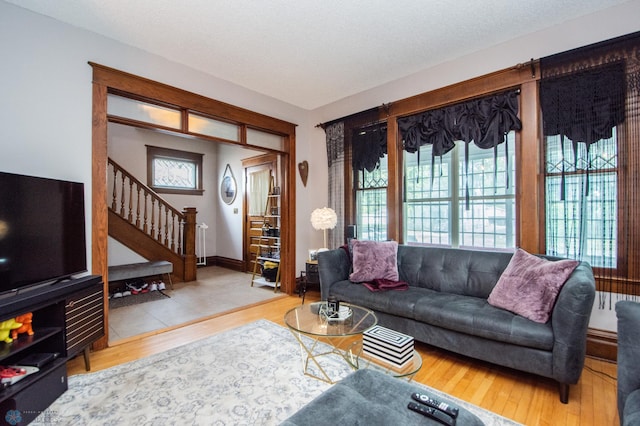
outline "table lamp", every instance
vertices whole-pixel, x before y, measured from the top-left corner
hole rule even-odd
[[[317,230],[322,230],[324,234],[324,248],[328,248],[327,245],[327,230],[332,229],[336,226],[337,222],[337,216],[336,212],[332,209],[327,207],[315,209],[312,213],[310,220],[313,227]]]

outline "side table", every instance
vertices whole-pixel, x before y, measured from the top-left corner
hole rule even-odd
[[[317,260],[307,260],[306,262],[305,271],[301,271],[300,281],[299,282],[298,295],[302,297],[302,303],[304,303],[305,296],[309,285],[316,286],[319,288],[319,281],[318,264]]]

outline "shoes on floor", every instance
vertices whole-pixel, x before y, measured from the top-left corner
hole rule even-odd
[[[166,287],[163,281],[161,281],[157,283],[158,290],[165,290],[166,288]]]
[[[134,281],[136,282],[128,283],[126,284],[126,288],[132,293],[130,294],[136,295],[141,293],[145,293],[149,291],[147,282],[138,281]]]

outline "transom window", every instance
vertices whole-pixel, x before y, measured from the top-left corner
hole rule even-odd
[[[160,193],[166,193],[200,195],[203,193],[202,182],[202,162],[203,154],[194,153],[158,147],[147,146],[148,170],[148,186]]]
[[[423,145],[418,153],[404,153],[404,167],[405,200],[403,211],[403,237],[406,244],[427,244],[454,247],[509,249],[515,248],[515,181],[514,177],[515,159],[515,134],[512,130],[507,136],[508,154],[503,143],[495,149],[480,149],[472,143],[469,144],[468,169],[465,163],[465,142],[456,142],[456,147],[442,157],[437,157],[431,162],[431,145]]]

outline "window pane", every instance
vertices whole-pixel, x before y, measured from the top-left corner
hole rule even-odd
[[[154,186],[159,187],[173,188],[192,189],[197,188],[197,180],[196,176],[197,168],[195,164],[190,162],[180,160],[165,158],[155,158],[153,161],[153,172]]]
[[[451,206],[452,198],[450,194],[452,182],[450,178],[452,156],[451,152],[440,158],[436,158],[432,169],[431,145],[421,147],[419,159],[417,154],[405,154],[405,184],[407,201],[404,208],[404,242],[411,243],[444,245],[451,246]]]
[[[548,176],[546,180],[547,213],[546,222],[547,254],[563,257],[585,260],[593,266],[615,268],[617,255],[617,177],[615,172],[595,175],[591,174],[589,178],[589,195],[584,197],[586,178],[585,174],[565,176],[564,194],[566,199],[561,201],[561,176]]]
[[[109,115],[116,116],[176,129],[181,129],[181,111],[168,108],[132,99],[110,94],[108,97],[108,103],[107,107]]]
[[[357,173],[356,212],[357,238],[363,240],[371,240],[382,241],[387,240],[387,193],[388,179],[387,158],[385,155],[380,161],[379,167],[371,172],[364,170]]]
[[[450,202],[418,202],[405,205],[405,235],[404,240],[408,243],[444,245],[450,246],[452,243],[450,237],[450,221],[449,216],[450,206]]]
[[[188,118],[188,131],[191,132],[200,134],[219,138],[237,142],[240,140],[240,127],[234,124],[201,116],[195,114],[189,113]]]
[[[464,202],[460,204],[459,213],[461,218],[460,239],[459,246],[491,248],[506,248],[515,247],[515,203],[513,199],[486,199],[471,201],[469,210],[467,210]]]
[[[574,146],[572,141],[565,138],[563,151],[560,136],[546,137],[546,247],[547,254],[583,260],[597,267],[615,268],[617,256],[617,234],[618,230],[617,215],[617,138],[615,128],[611,139],[602,140],[590,145],[588,153],[586,144],[579,143]],[[564,163],[564,185],[562,170]]]
[[[375,190],[358,191],[356,195],[356,200],[358,208],[357,225],[358,239],[365,240],[370,240],[383,241],[387,239],[386,202],[386,189],[377,189]]]
[[[247,144],[258,146],[279,151],[285,151],[285,138],[282,136],[260,131],[258,130],[247,128]]]
[[[465,142],[457,142],[455,148],[444,156],[432,160],[430,144],[420,148],[420,155],[405,153],[405,178],[406,198],[404,208],[404,241],[409,243],[506,249],[515,247],[515,132],[510,132],[506,144],[499,145],[497,150],[492,149],[486,150],[478,148],[475,144],[469,144],[469,159],[465,162]]]
[[[586,144],[582,143],[576,144],[574,154],[574,149],[573,142],[565,137],[564,144],[564,150],[560,136],[550,136],[546,138],[546,171],[548,174],[561,173],[563,163],[565,173],[580,170],[586,170],[589,164],[591,170],[612,170],[617,168],[617,141],[616,130],[614,127],[612,138],[600,140],[590,146],[588,159],[587,154]]]

